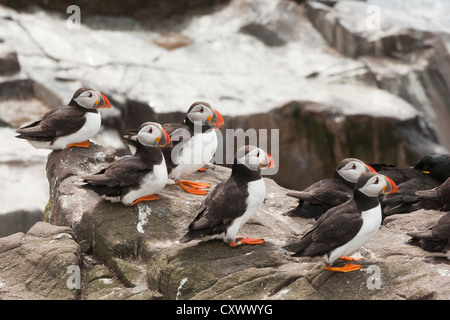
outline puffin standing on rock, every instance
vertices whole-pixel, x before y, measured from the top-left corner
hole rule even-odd
[[[358,159],[352,158],[346,158],[341,161],[336,168],[333,178],[320,180],[302,191],[289,192],[287,195],[298,199],[298,206],[294,209],[286,213],[287,216],[296,216],[308,219],[312,218],[317,220],[322,214],[331,208],[341,204],[347,201],[352,197],[355,184],[359,177],[366,172],[375,172],[375,170]]]
[[[110,103],[106,97],[96,90],[83,87],[77,90],[74,94],[68,105],[50,111],[38,120],[17,130],[18,135],[17,138],[26,139],[37,149],[43,149],[60,150],[71,147],[90,147],[89,139],[96,135],[101,125],[101,117],[98,109],[111,107]]]
[[[319,218],[310,230],[298,240],[284,246],[283,249],[294,252],[293,256],[323,256],[325,263],[325,269],[330,271],[345,272],[358,270],[363,266],[349,263],[342,267],[332,267],[332,264],[339,258],[349,261],[356,260],[345,256],[357,250],[375,234],[381,224],[382,218],[381,208],[378,197],[381,193],[385,194],[398,192],[397,186],[390,178],[376,173],[371,172],[361,175],[356,184],[352,198],[346,202],[329,210]]]
[[[169,176],[173,180],[188,193],[203,195],[209,193],[203,188],[208,188],[210,183],[199,183],[183,180],[183,178],[203,168],[206,163],[212,159],[216,150],[218,145],[217,136],[215,130],[220,128],[224,124],[224,120],[218,111],[214,109],[206,102],[195,102],[190,107],[184,119],[183,123],[172,123],[164,124],[163,127],[168,133],[172,139],[173,145],[162,148],[163,153],[165,158]]]
[[[260,244],[264,243],[264,239],[237,238],[237,235],[242,225],[246,223],[257,211],[261,206],[265,198],[266,190],[264,180],[260,173],[261,169],[274,167],[275,163],[270,155],[261,149],[253,146],[243,146],[238,150],[233,163],[231,176],[226,180],[218,184],[208,195],[201,204],[195,218],[188,227],[188,231],[179,241],[185,243],[198,238],[213,239],[221,239],[232,247],[244,244]]]
[[[95,191],[99,195],[112,202],[121,202],[127,206],[131,206],[143,201],[158,200],[159,196],[154,194],[162,190],[165,186],[168,179],[168,175],[165,161],[162,152],[160,148],[170,144],[171,140],[166,131],[162,128],[160,124],[152,122],[145,122],[140,126],[140,130],[136,136],[136,153],[131,156],[125,156],[114,162],[109,166],[95,174],[82,177],[85,183],[82,187]]]

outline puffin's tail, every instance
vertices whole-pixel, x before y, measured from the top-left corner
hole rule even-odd
[[[118,197],[122,195],[123,187],[109,187],[102,185],[96,185],[88,183],[84,184],[80,187],[91,190],[95,192],[99,195],[101,196],[112,197]],[[86,180],[83,182],[87,182]]]
[[[312,241],[312,234],[308,233],[300,239],[287,244],[282,247],[282,249],[287,250],[285,251],[293,252],[292,256],[304,256],[305,254],[305,250],[308,248]]]
[[[203,237],[203,232],[202,232],[198,230],[190,230],[181,238],[180,238],[179,242],[182,243],[186,243],[191,241],[195,239]]]
[[[293,209],[283,214],[283,215],[293,217],[298,217],[306,219],[316,219],[316,220],[327,210],[322,206],[317,204],[305,203],[306,202],[300,200],[296,208]]]

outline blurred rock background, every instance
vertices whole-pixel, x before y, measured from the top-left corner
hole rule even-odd
[[[450,5],[446,1],[416,0],[395,1],[379,0],[356,1],[230,0],[208,0],[147,1],[145,5],[137,1],[40,1],[36,2],[0,0],[0,237],[26,230],[42,217],[48,198],[48,183],[45,170],[48,151],[36,150],[25,142],[14,138],[16,128],[69,101],[74,91],[81,86],[92,86],[110,98],[113,108],[102,112],[104,126],[93,142],[115,148],[120,155],[128,152],[119,139],[126,128],[135,127],[147,119],[161,122],[180,121],[192,101],[203,100],[210,102],[225,118],[223,148],[234,137],[226,134],[226,129],[279,129],[279,140],[272,144],[270,134],[268,151],[277,158],[279,169],[273,179],[284,188],[301,189],[320,179],[331,176],[336,164],[344,157],[356,157],[368,162],[380,162],[409,167],[426,153],[447,152],[450,148],[450,114],[447,102],[450,88],[450,57],[448,51],[450,31]],[[65,12],[71,4],[80,7],[80,29],[72,28],[73,11]]]

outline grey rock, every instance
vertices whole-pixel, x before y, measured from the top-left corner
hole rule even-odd
[[[7,51],[4,49],[0,49],[0,75],[3,76],[9,76],[20,72],[20,65],[18,59],[17,53],[13,51]]]
[[[80,248],[73,238],[73,233],[70,228],[57,226],[42,222],[38,222],[26,233],[16,233],[0,239],[0,299],[36,300],[47,299],[77,299],[78,293],[77,289],[70,289],[67,284],[70,275],[66,269],[71,266],[80,267]]]
[[[310,1],[305,4],[309,19],[330,45],[346,56],[362,61],[375,81],[375,86],[400,97],[412,104],[423,115],[425,120],[434,128],[437,141],[448,148],[449,144],[449,128],[446,124],[449,120],[449,108],[445,102],[449,94],[450,82],[447,71],[450,67],[450,63],[447,45],[450,39],[450,28],[448,24],[440,23],[439,19],[427,18],[425,14],[421,16],[419,12],[426,12],[429,4],[425,2],[413,5],[411,10],[405,10],[406,5],[400,9],[396,7],[393,3],[353,1],[339,1],[332,8],[316,1]],[[432,12],[439,18],[442,12]],[[372,81],[367,83],[373,85]]]
[[[265,178],[267,193],[265,202],[259,211],[240,231],[243,236],[262,237],[266,242],[262,245],[233,248],[218,240],[181,244],[177,241],[184,233],[203,197],[186,193],[170,182],[160,194],[161,200],[141,203],[133,207],[128,207],[103,200],[91,192],[83,192],[82,203],[79,197],[65,197],[64,195],[79,193],[80,176],[109,163],[97,161],[93,167],[85,164],[103,148],[93,145],[90,154],[88,150],[62,151],[66,156],[56,153],[49,156],[49,163],[65,162],[66,169],[48,171],[49,179],[57,181],[65,176],[60,173],[70,168],[77,168],[72,175],[63,180],[72,182],[64,187],[62,183],[55,183],[52,189],[53,213],[47,218],[53,223],[71,226],[76,240],[81,245],[84,261],[97,260],[103,263],[91,264],[89,284],[81,294],[84,299],[232,299],[345,299],[450,299],[449,287],[446,283],[449,271],[447,258],[429,253],[407,244],[408,238],[405,232],[426,227],[441,216],[442,212],[421,210],[411,213],[386,218],[378,233],[355,255],[363,257],[363,270],[347,274],[333,273],[324,270],[322,258],[293,258],[280,249],[283,244],[300,236],[312,226],[312,221],[299,218],[290,218],[281,214],[296,205],[295,200],[285,195],[289,191],[281,187],[269,178]],[[210,182],[212,187],[230,175],[230,169],[212,164],[204,173],[199,172],[192,175],[191,180]]]

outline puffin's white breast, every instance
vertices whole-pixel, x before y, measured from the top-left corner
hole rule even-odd
[[[329,256],[325,255],[325,259],[327,263],[331,264],[340,257],[348,255],[356,251],[364,245],[367,241],[373,237],[380,227],[382,218],[381,205],[379,205],[371,209],[362,212],[361,215],[363,222],[361,228],[358,232],[353,239],[352,239],[347,243],[333,250]]]
[[[166,165],[164,158],[161,163],[153,166],[153,171],[145,176],[141,183],[140,188],[133,190],[128,193],[123,197],[122,202],[126,205],[130,205],[134,201],[141,197],[151,195],[160,192],[164,188],[166,184],[168,179],[168,175]]]
[[[182,144],[182,149],[180,150],[174,147],[172,154],[172,160],[177,166],[172,171],[169,178],[176,179],[189,175],[195,172],[201,168],[212,159],[217,149],[217,145],[218,145],[216,132],[212,129],[202,133],[196,134],[189,140]]]

